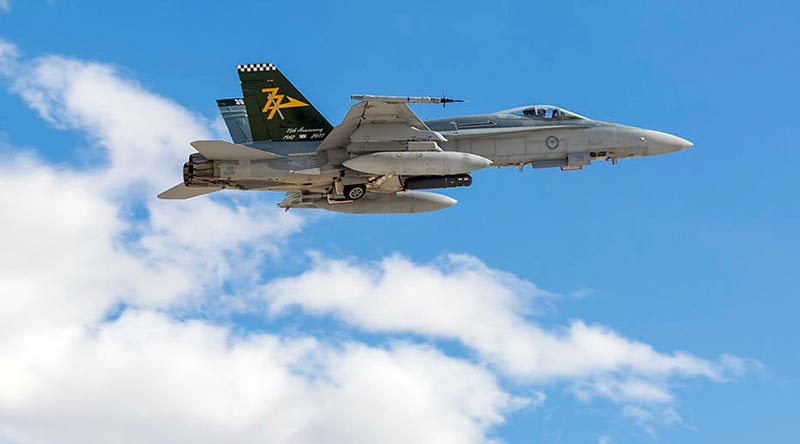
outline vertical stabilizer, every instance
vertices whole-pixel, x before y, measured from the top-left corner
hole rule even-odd
[[[333,128],[325,118],[272,63],[238,65],[237,69],[241,82],[245,106],[253,141],[322,141]]]
[[[245,106],[244,98],[233,98],[231,99],[218,99],[217,104],[234,143],[240,144],[252,142],[251,131]]]

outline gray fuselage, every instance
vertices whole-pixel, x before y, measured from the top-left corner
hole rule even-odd
[[[569,153],[587,153],[592,160],[625,158],[661,154],[686,148],[692,145],[683,139],[663,133],[639,128],[582,118],[569,120],[537,120],[506,113],[465,116],[433,120],[426,122],[432,130],[439,132],[449,140],[441,145],[443,149],[472,153],[488,158],[498,166],[524,165],[529,163],[536,167],[567,165]]]
[[[662,154],[687,148],[693,145],[684,139],[661,132],[589,119],[556,107],[538,106],[511,110],[490,114],[471,115],[429,120],[425,122],[430,129],[441,134],[447,141],[438,143],[442,150],[469,153],[491,160],[495,166],[523,166],[529,164],[535,168],[560,167],[565,170],[580,169],[596,160],[610,160]],[[376,191],[394,192],[403,189],[401,178],[391,178],[376,183],[370,175],[349,170],[343,173],[342,163],[352,157],[346,148],[316,152],[319,142],[304,142],[255,142],[246,145],[284,156],[280,159],[223,162],[220,166],[221,176],[239,184],[241,188],[324,193],[330,192],[332,180],[339,179],[347,183],[362,183],[373,180],[370,186]]]

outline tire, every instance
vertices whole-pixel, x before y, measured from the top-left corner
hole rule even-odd
[[[344,194],[347,199],[355,201],[363,197],[366,193],[366,185],[351,185],[344,187]]]

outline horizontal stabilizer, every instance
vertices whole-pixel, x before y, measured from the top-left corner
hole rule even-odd
[[[157,197],[161,199],[188,199],[221,190],[223,188],[217,187],[188,187],[183,183],[179,183],[173,187],[157,195]]]
[[[210,160],[239,159],[274,159],[282,156],[255,148],[219,140],[202,140],[189,143],[193,147],[205,157]]]

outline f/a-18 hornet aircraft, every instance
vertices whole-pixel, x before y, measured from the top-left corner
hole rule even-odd
[[[164,199],[185,199],[225,189],[284,191],[287,195],[278,205],[283,208],[316,208],[346,213],[417,213],[437,210],[452,206],[457,202],[448,196],[415,190],[471,186],[473,180],[469,173],[480,168],[515,166],[522,170],[528,163],[534,168],[559,167],[563,170],[579,170],[593,161],[657,155],[689,148],[693,144],[682,138],[661,132],[593,120],[555,106],[537,105],[509,109],[488,114],[470,115],[423,121],[408,107],[409,103],[447,103],[460,101],[444,97],[410,97],[359,95],[351,96],[359,102],[350,108],[342,123],[334,127],[272,63],[239,65],[238,70],[244,97],[216,101],[234,142],[196,140],[190,144],[197,150],[183,166],[183,182],[158,195]]]

